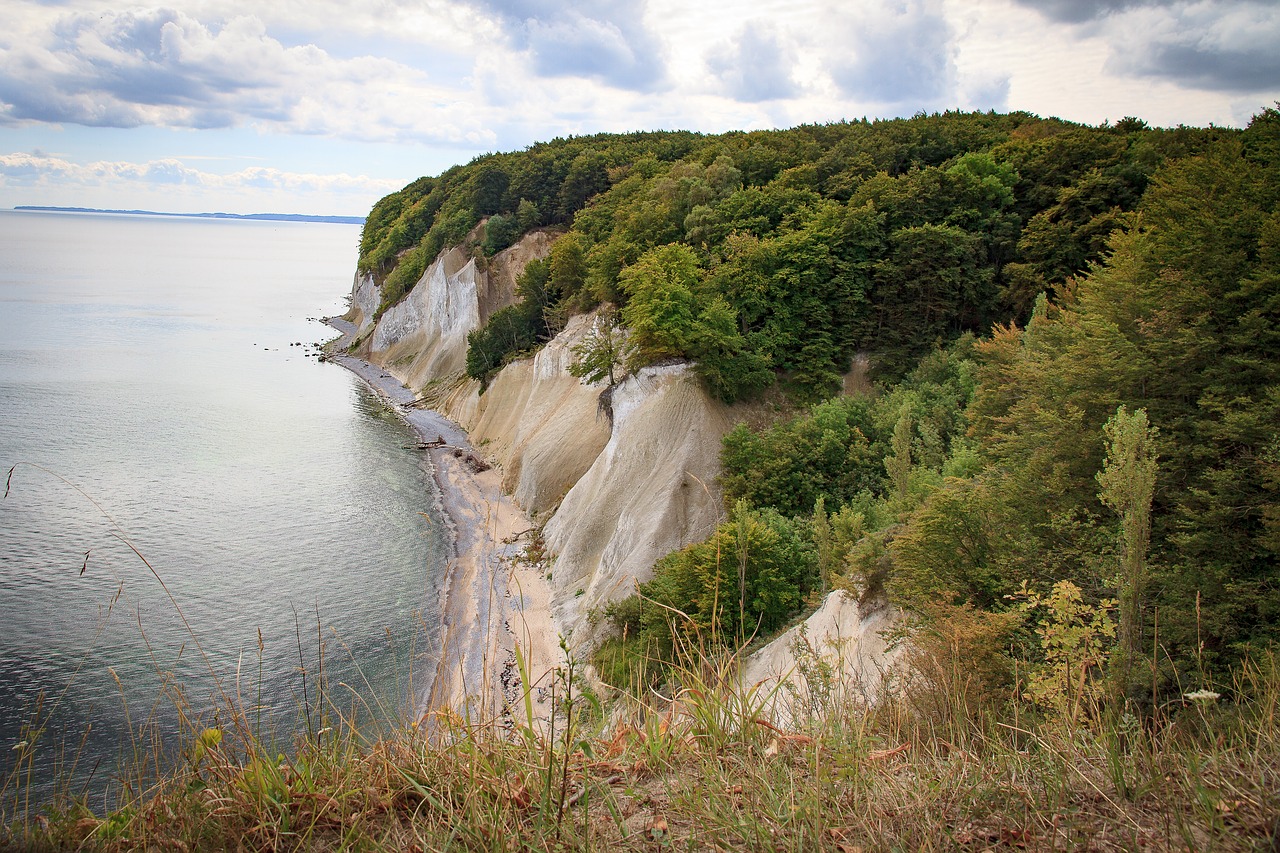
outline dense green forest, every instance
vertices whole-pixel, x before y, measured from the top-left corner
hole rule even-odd
[[[1095,128],[1026,114],[955,113],[719,135],[648,133],[571,138],[486,157],[410,185],[376,204],[362,232],[360,267],[383,283],[385,307],[402,297],[441,248],[480,233],[474,253],[487,258],[535,227],[557,231],[551,257],[526,269],[516,303],[471,335],[467,372],[480,379],[555,335],[569,315],[602,306],[630,332],[624,347],[611,332],[579,354],[597,379],[668,359],[691,359],[711,392],[729,403],[768,394],[779,417],[765,429],[735,428],[723,442],[726,521],[711,539],[667,557],[637,595],[610,609],[621,634],[596,656],[602,675],[619,683],[634,679],[651,654],[669,655],[683,631],[733,642],[778,629],[832,587],[903,604],[921,625],[966,636],[967,653],[992,696],[1008,695],[1017,663],[1030,661],[1047,680],[1056,667],[1075,666],[1114,696],[1157,702],[1160,691],[1214,685],[1241,657],[1275,643],[1280,622],[1280,112],[1267,108],[1246,128],[1151,128],[1137,118]],[[878,384],[874,396],[837,395],[855,354],[866,354]]]

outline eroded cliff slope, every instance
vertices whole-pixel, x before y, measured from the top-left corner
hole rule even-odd
[[[612,393],[612,420],[599,404],[604,385],[589,385],[569,374],[573,346],[589,330],[593,315],[580,315],[535,355],[504,366],[485,389],[465,376],[466,338],[488,316],[513,301],[515,276],[527,261],[547,255],[551,238],[537,231],[494,258],[484,270],[459,248],[443,252],[401,302],[373,320],[381,295],[372,279],[363,276],[355,281],[348,318],[358,326],[358,354],[388,371],[411,389],[423,393],[429,405],[459,423],[487,458],[501,468],[504,486],[529,514],[545,524],[546,541],[555,559],[551,577],[559,626],[578,646],[590,640],[590,616],[608,602],[632,593],[636,581],[649,578],[654,561],[675,549],[706,537],[720,519],[721,498],[716,485],[720,440],[731,424],[727,408],[710,397],[685,365],[647,368],[623,381]]]

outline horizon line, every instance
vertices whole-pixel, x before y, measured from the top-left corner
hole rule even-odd
[[[16,205],[11,210],[18,211],[103,214],[164,216],[190,218],[232,219],[241,220],[314,222],[337,224],[363,224],[366,219],[362,216],[300,214],[292,213],[264,213],[242,214],[220,212],[190,213],[171,212],[136,209],[104,209],[83,207],[50,206],[44,205]]]

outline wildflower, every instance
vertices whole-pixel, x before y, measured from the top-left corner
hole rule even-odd
[[[1214,701],[1220,698],[1220,693],[1208,690],[1202,689],[1184,695],[1184,699],[1190,701]]]

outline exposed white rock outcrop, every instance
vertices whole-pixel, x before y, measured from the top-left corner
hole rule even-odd
[[[745,686],[758,685],[766,692],[775,691],[771,710],[776,721],[783,725],[802,720],[811,714],[847,702],[871,703],[880,695],[890,668],[898,657],[898,648],[890,650],[883,634],[893,627],[898,617],[897,610],[882,602],[865,612],[856,599],[841,591],[834,591],[827,596],[819,609],[804,621],[780,635],[744,661],[740,676]]]
[[[707,538],[721,518],[721,503],[717,480],[721,437],[732,426],[728,409],[708,395],[687,365],[646,368],[615,387],[612,396],[613,423],[598,407],[603,385],[588,386],[569,373],[573,347],[589,330],[594,316],[579,316],[532,358],[514,361],[498,373],[485,390],[464,376],[467,335],[496,310],[514,301],[515,279],[528,261],[549,254],[552,236],[538,231],[493,259],[484,271],[463,251],[451,248],[435,260],[401,303],[386,310],[364,340],[359,354],[415,390],[430,389],[430,406],[466,428],[472,444],[502,469],[503,486],[532,517],[546,520],[545,537],[555,559],[552,575],[554,609],[562,632],[572,632],[577,646],[590,640],[587,615],[608,602],[632,593],[636,581],[649,579],[654,561],[681,546]],[[370,277],[354,282],[350,320],[365,331],[381,296]]]
[[[467,334],[479,326],[478,275],[474,259],[457,247],[442,253],[428,268],[421,279],[401,302],[387,309],[377,323],[369,344],[369,354],[407,385],[414,388],[415,380],[458,373],[465,368]]]
[[[445,379],[460,380],[465,368],[468,334],[482,325],[492,313],[514,302],[517,277],[529,261],[547,256],[554,236],[540,231],[526,235],[520,242],[497,255],[481,269],[474,257],[456,246],[441,253],[430,265],[407,295],[381,315],[358,355],[381,366],[411,389],[419,389],[431,382]],[[371,276],[357,276],[347,318],[357,325],[357,336],[365,334],[382,297]]]
[[[721,519],[721,499],[714,482],[719,472],[720,439],[731,426],[729,411],[709,396],[687,365],[645,368],[616,387],[612,396],[614,430],[589,470],[576,482],[544,529],[547,544],[557,557],[551,586],[556,593],[555,613],[564,630],[575,632],[575,643],[588,641],[588,614],[605,603],[631,594],[636,582],[649,579],[654,561],[687,544],[707,538]]]
[[[566,329],[532,358],[519,360],[501,370],[482,395],[476,383],[469,383],[459,392],[441,401],[441,408],[466,427],[473,442],[503,468],[503,486],[530,515],[545,518],[593,463],[610,438],[610,424],[598,405],[602,386],[588,386],[568,372],[573,358],[571,348],[589,331],[595,315],[573,317]]]
[[[356,326],[355,337],[363,336],[372,326],[374,315],[381,301],[381,289],[376,283],[372,274],[357,272],[353,285],[350,301],[350,309],[345,317]]]

